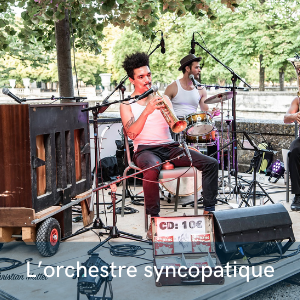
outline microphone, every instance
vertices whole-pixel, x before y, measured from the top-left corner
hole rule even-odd
[[[193,74],[191,74],[190,73],[189,78],[192,82],[195,87],[197,88],[198,86],[198,84],[195,79]]]
[[[191,49],[190,53],[193,54],[195,53],[195,46],[194,33],[193,34],[191,42]]]
[[[7,95],[13,99],[20,104],[22,103],[22,100],[12,93],[10,92],[8,88],[3,88],[2,91],[3,94]]]
[[[164,54],[165,52],[165,44],[163,36],[163,32],[161,32],[161,40],[160,44],[161,48],[161,53]]]
[[[185,141],[182,142],[182,143],[184,150],[184,151],[188,157],[192,165],[192,158],[189,150],[187,146]]]
[[[136,101],[140,100],[146,97],[154,92],[157,92],[158,91],[158,87],[155,85],[154,84],[151,88],[142,94],[138,96],[137,97]]]

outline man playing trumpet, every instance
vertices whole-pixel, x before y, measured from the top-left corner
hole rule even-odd
[[[129,138],[133,139],[134,150],[133,161],[139,168],[145,169],[169,159],[174,158],[182,154],[183,149],[179,147],[179,143],[174,141],[171,137],[169,127],[160,110],[165,107],[165,103],[172,109],[172,104],[167,96],[163,96],[164,103],[161,98],[162,97],[151,94],[135,103],[122,103],[120,107],[120,112],[123,125]],[[215,207],[218,185],[218,162],[214,158],[208,157],[196,151],[190,150],[193,166],[202,172],[203,197],[204,210],[206,214],[210,211],[214,211]],[[141,95],[151,87],[151,72],[149,66],[149,58],[147,54],[138,52],[126,57],[123,63],[123,67],[127,73],[130,81],[134,86],[134,91],[131,96]],[[154,217],[159,216],[160,208],[160,203],[158,179],[161,167],[155,167],[143,173],[143,186],[146,209],[146,213]],[[189,157],[185,156],[172,161],[175,167],[185,167],[190,166]],[[151,239],[152,233],[150,227],[147,233],[147,237]]]

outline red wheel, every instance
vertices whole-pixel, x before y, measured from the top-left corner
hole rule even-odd
[[[56,228],[53,228],[50,234],[50,244],[53,246],[55,246],[58,241],[58,232]]]
[[[55,219],[50,217],[43,222],[37,230],[36,243],[37,248],[41,255],[46,257],[53,256],[58,250],[60,242],[61,234],[60,226],[58,221]]]

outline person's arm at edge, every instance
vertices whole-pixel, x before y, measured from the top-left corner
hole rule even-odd
[[[284,116],[284,123],[291,123],[295,121],[297,121],[299,125],[300,123],[300,119],[299,104],[299,100],[297,96],[296,98],[294,98],[287,112]]]

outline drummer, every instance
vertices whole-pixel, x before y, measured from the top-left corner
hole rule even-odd
[[[189,54],[183,58],[180,62],[180,66],[178,70],[183,72],[183,77],[174,81],[166,87],[165,94],[171,99],[174,111],[177,117],[182,117],[197,112],[198,104],[201,111],[208,111],[209,109],[208,105],[203,102],[207,99],[207,92],[204,87],[200,89],[196,89],[193,84],[189,77],[192,74],[196,80],[200,78],[199,77],[201,70],[199,62],[201,59],[201,57],[197,57],[193,54]]]

